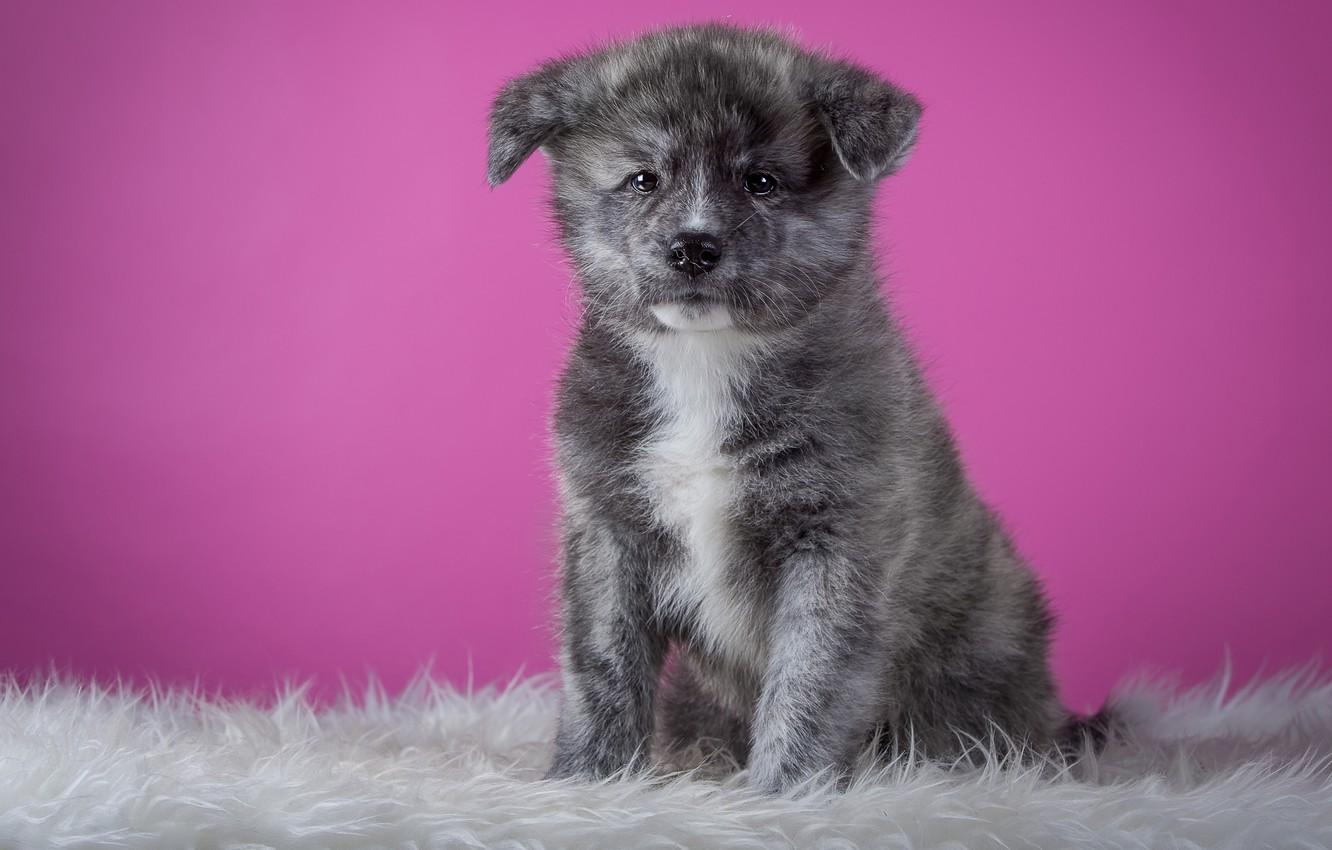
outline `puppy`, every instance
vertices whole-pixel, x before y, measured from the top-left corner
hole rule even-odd
[[[562,502],[563,702],[550,777],[598,777],[643,765],[654,730],[675,751],[704,742],[746,765],[756,787],[779,792],[821,771],[844,772],[867,742],[951,760],[979,740],[1047,750],[1068,734],[1071,717],[1056,700],[1046,659],[1051,619],[1037,582],[964,474],[950,431],[881,295],[869,238],[875,184],[904,165],[916,137],[921,107],[912,95],[853,64],[803,50],[778,34],[710,24],[669,29],[547,64],[503,86],[491,112],[488,180],[498,186],[540,147],[553,169],[555,218],[585,297],[581,324],[560,384],[554,427]]]

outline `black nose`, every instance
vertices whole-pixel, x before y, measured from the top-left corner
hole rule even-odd
[[[670,244],[670,263],[673,268],[684,272],[692,278],[708,272],[717,266],[722,256],[721,246],[714,236],[704,233],[681,233],[676,235]]]

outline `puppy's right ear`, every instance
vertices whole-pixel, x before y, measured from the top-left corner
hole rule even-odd
[[[507,180],[534,151],[572,122],[568,78],[573,59],[551,61],[535,71],[512,80],[505,84],[491,105],[487,178],[492,188]]]

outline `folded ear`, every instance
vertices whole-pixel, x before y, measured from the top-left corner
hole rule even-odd
[[[893,173],[903,165],[915,141],[922,106],[914,96],[860,67],[837,60],[825,60],[815,69],[812,85],[812,98],[840,161],[855,179],[870,182]]]
[[[572,123],[570,98],[566,79],[573,60],[551,61],[530,73],[512,80],[504,85],[491,106],[490,119],[487,180],[494,187],[507,180],[532,153],[554,135]]]

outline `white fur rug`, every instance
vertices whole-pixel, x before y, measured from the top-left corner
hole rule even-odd
[[[0,684],[0,848],[580,848],[1061,848],[1332,847],[1332,686],[1310,668],[1266,680],[1222,701],[1223,684],[1179,694],[1160,684],[1140,684],[1119,690],[1134,733],[1076,770],[997,768],[949,772],[930,765],[901,765],[861,774],[845,794],[820,786],[780,799],[751,794],[739,780],[633,779],[594,784],[540,782],[552,732],[555,693],[542,679],[466,694],[422,677],[399,698],[372,689],[358,704],[314,711],[295,690],[270,707],[213,703],[185,693],[134,695],[57,682],[29,689]]]

